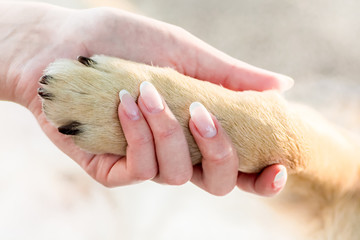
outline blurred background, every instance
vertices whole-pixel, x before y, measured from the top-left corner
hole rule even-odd
[[[45,136],[30,113],[25,109],[13,103],[0,102],[0,239],[72,239],[76,240],[115,239],[135,240],[142,239],[273,239],[298,239],[292,222],[278,216],[264,204],[264,199],[235,190],[225,197],[214,197],[189,184],[179,187],[162,186],[150,182],[137,185],[112,189],[106,189],[92,180],[70,159],[60,152]],[[70,8],[83,8],[103,6],[117,7],[141,14],[183,27],[198,37],[232,56],[254,65],[293,77],[296,82],[294,88],[285,94],[288,99],[310,105],[334,122],[360,134],[360,43],[360,2],[355,0],[315,0],[311,1],[293,0],[222,0],[171,1],[161,0],[76,0],[47,0],[46,2]]]

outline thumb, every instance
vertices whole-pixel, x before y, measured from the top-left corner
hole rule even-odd
[[[190,48],[195,50],[194,54],[190,54],[190,56],[186,57],[183,65],[185,74],[198,79],[215,83],[236,91],[251,90],[261,91],[274,89],[280,91],[285,91],[291,88],[294,84],[294,80],[287,76],[259,68],[246,63],[231,57],[204,42],[190,34],[186,39],[188,43],[183,45],[190,45]]]

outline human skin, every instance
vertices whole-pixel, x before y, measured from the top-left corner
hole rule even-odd
[[[13,101],[26,107],[34,114],[44,132],[61,150],[75,161],[90,175],[99,182],[107,186],[120,186],[150,179],[160,183],[175,185],[182,184],[190,180],[203,189],[215,195],[224,195],[231,191],[235,185],[246,191],[265,196],[274,195],[282,189],[286,180],[285,168],[280,165],[269,166],[259,174],[246,174],[237,172],[236,155],[224,162],[207,155],[202,162],[202,166],[192,166],[187,155],[188,150],[180,131],[172,135],[174,141],[178,141],[177,152],[182,152],[182,158],[165,160],[156,158],[159,153],[167,156],[172,148],[156,143],[159,135],[163,130],[158,127],[174,122],[170,111],[163,111],[156,124],[144,125],[142,130],[149,133],[151,138],[148,150],[141,152],[148,158],[137,158],[133,156],[118,156],[106,154],[96,155],[85,152],[75,146],[71,139],[60,134],[46,119],[41,109],[41,103],[37,95],[38,81],[47,65],[58,58],[75,58],[80,55],[89,56],[96,54],[105,54],[154,65],[171,67],[183,74],[199,79],[212,82],[233,90],[260,90],[273,89],[286,90],[293,82],[285,76],[260,69],[232,58],[206,44],[180,28],[140,16],[109,8],[82,10],[65,9],[45,4],[0,2],[0,50],[2,54],[0,61],[0,100]],[[146,112],[146,106],[139,102],[139,109],[146,122],[150,122],[153,116]],[[217,140],[231,146],[227,136],[218,127]],[[211,147],[205,138],[196,142],[201,147],[203,155]],[[122,110],[124,106],[119,104],[119,117],[122,123],[127,120]],[[129,138],[140,133],[130,129],[124,134]],[[136,152],[136,139],[128,144]],[[151,164],[139,164],[150,157]],[[278,181],[274,181],[278,175],[285,176]]]

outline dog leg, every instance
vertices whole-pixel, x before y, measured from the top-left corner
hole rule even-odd
[[[353,212],[355,216],[360,216],[360,178],[360,143],[358,139],[347,132],[330,124],[315,112],[305,107],[288,103],[274,91],[260,92],[246,91],[241,93],[228,90],[217,85],[187,77],[169,68],[160,68],[104,56],[95,56],[91,58],[80,57],[78,61],[66,60],[58,60],[48,67],[40,81],[41,87],[38,92],[43,101],[43,110],[50,121],[64,134],[71,135],[77,145],[83,149],[95,153],[111,153],[126,156],[126,142],[118,119],[117,108],[119,103],[118,92],[125,88],[136,100],[139,95],[139,87],[142,81],[150,81],[163,97],[183,128],[188,142],[193,164],[201,162],[201,154],[188,128],[190,104],[195,101],[202,102],[210,112],[215,115],[232,140],[239,156],[239,170],[248,173],[258,172],[266,166],[280,162],[287,167],[290,177],[282,198],[287,203],[296,204],[286,209],[307,209],[308,216],[318,219],[323,227],[327,225],[334,226],[337,221],[344,221],[352,231],[347,231],[355,240],[360,237],[356,230],[357,220],[349,215]],[[338,209],[345,205],[351,205],[353,211],[342,211]],[[337,225],[336,231],[340,233],[344,228]],[[328,236],[347,236],[333,234]]]
[[[201,155],[188,129],[189,113],[188,108],[192,102],[198,101],[204,104],[210,112],[216,116],[233,141],[240,159],[240,170],[246,172],[258,172],[265,166],[276,163],[284,164],[290,172],[298,173],[302,172],[318,176],[318,180],[344,184],[344,175],[337,178],[335,172],[340,170],[347,173],[349,177],[359,174],[357,151],[357,146],[351,137],[332,126],[315,113],[307,109],[290,105],[274,91],[262,92],[246,91],[241,93],[232,91],[211,83],[197,80],[183,75],[169,68],[160,68],[104,56],[95,56],[91,58],[79,57],[78,61],[66,60],[59,60],[50,65],[40,81],[42,86],[39,90],[39,94],[43,99],[43,109],[47,117],[62,133],[71,135],[76,143],[82,148],[94,153],[110,153],[122,155],[126,155],[126,142],[117,116],[118,94],[120,90],[125,89],[129,91],[133,97],[137,99],[141,82],[146,81],[153,83],[165,100],[183,127],[190,148],[193,164],[198,163],[201,159]],[[326,166],[326,172],[319,174],[313,174]]]
[[[66,60],[59,60],[50,65],[39,82],[43,86],[37,91],[43,100],[43,109],[48,119],[58,128],[61,133],[71,135],[76,143],[82,148],[93,153],[110,153],[122,155],[126,155],[126,141],[123,135],[117,114],[118,94],[120,90],[127,89],[136,100],[139,94],[139,86],[144,80],[153,83],[165,100],[182,126],[189,144],[192,159],[194,164],[200,162],[201,155],[188,129],[189,113],[188,109],[191,103],[195,101],[202,102],[209,111],[217,117],[234,142],[241,161],[240,170],[246,172],[257,172],[269,164],[280,163],[295,171],[301,170],[306,164],[307,147],[304,141],[303,133],[297,130],[297,123],[289,113],[287,103],[274,92],[235,92],[213,84],[184,76],[169,68],[159,68],[114,58],[102,56],[95,56],[91,58],[80,57],[78,61]]]

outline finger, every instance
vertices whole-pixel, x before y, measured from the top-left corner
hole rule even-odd
[[[153,140],[151,131],[146,121],[139,110],[132,96],[127,91],[123,90],[120,93],[121,102],[118,109],[118,114],[124,134],[128,144],[126,152],[126,158],[121,161],[116,162],[112,167],[108,174],[108,181],[110,185],[123,185],[145,180],[151,179],[157,175],[157,164]]]
[[[253,174],[239,173],[237,182],[237,186],[242,190],[248,192],[257,194],[263,196],[273,196],[279,193],[284,187],[286,183],[287,178],[287,174],[286,169],[283,165],[276,164],[266,167],[261,173],[257,174]]]
[[[193,49],[194,54],[184,55],[182,50],[180,60],[183,60],[183,72],[190,76],[203,80],[209,81],[223,86],[230,89],[238,91],[245,90],[255,90],[260,91],[272,89],[283,91],[290,89],[294,85],[294,80],[287,76],[262,69],[251,65],[233,58],[207,44],[188,33],[184,31],[183,35],[186,35],[184,47]]]
[[[140,96],[138,102],[139,106],[151,129],[154,139],[157,159],[159,167],[159,176],[158,181],[164,183],[174,185],[180,185],[189,181],[192,175],[192,165],[189,151],[186,139],[181,126],[177,120],[152,84],[148,82],[143,82],[140,87]]]
[[[193,103],[190,107],[191,118],[189,124],[190,130],[203,156],[202,163],[202,170],[199,166],[195,166],[192,182],[210,193],[216,195],[221,196],[231,192],[236,185],[239,161],[235,150],[230,139],[219,124],[215,117],[211,116],[202,104],[198,103]]]
[[[287,177],[287,173],[286,169],[283,165],[275,164],[277,165],[272,165],[265,168],[255,181],[255,192],[261,195],[266,196],[272,196],[278,193],[282,190],[286,183]]]

